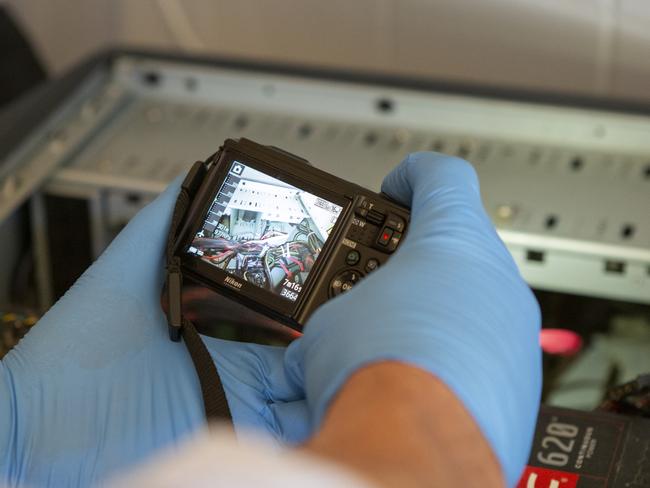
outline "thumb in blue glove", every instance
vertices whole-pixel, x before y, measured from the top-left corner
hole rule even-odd
[[[102,255],[0,364],[0,484],[15,485],[87,486],[150,455],[155,450],[175,443],[203,425],[205,420],[198,378],[184,344],[171,342],[168,337],[166,319],[160,307],[160,296],[163,280],[163,255],[171,214],[180,185],[180,178],[133,219]],[[244,344],[205,338],[206,344],[218,367],[233,416],[235,429],[252,428],[265,432],[279,441],[299,442],[307,436],[307,416],[301,388],[287,378],[283,366],[284,348]]]
[[[465,161],[433,153],[417,153],[411,155],[384,180],[382,190],[396,200],[411,207],[411,221],[403,244],[383,267],[369,275],[350,291],[328,302],[312,316],[302,337],[290,346],[286,358],[287,369],[300,382],[304,382],[312,420],[317,427],[334,395],[354,372],[366,365],[387,360],[397,360],[425,369],[445,382],[471,413],[498,457],[510,486],[515,484],[527,459],[537,414],[541,384],[541,357],[538,340],[540,322],[538,306],[482,207],[478,181],[473,168]]]

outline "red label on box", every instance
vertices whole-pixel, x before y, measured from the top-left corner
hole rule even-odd
[[[579,479],[579,475],[563,471],[554,470],[538,467],[527,466],[516,488],[576,488]]]

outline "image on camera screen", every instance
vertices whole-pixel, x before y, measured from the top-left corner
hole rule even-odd
[[[208,211],[201,229],[197,233],[187,251],[208,263],[222,269],[238,278],[270,291],[290,301],[296,301],[310,272],[313,267],[343,208],[331,202],[235,161]]]

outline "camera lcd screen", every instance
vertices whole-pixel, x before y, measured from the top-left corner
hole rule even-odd
[[[242,163],[234,161],[220,189],[210,206],[201,229],[197,232],[188,248],[187,252],[216,267],[220,268],[236,277],[269,291],[289,301],[296,301],[310,272],[342,211],[343,207],[277,179]]]

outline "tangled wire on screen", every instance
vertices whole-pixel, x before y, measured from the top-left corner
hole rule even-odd
[[[324,243],[310,226],[307,220],[303,220],[296,226],[291,239],[281,244],[273,245],[272,239],[286,235],[273,230],[267,232],[259,239],[242,241],[220,237],[195,239],[195,244],[202,252],[202,259],[214,265],[263,288],[271,289],[285,278],[299,284],[303,284],[306,274],[310,271],[322,249]]]

